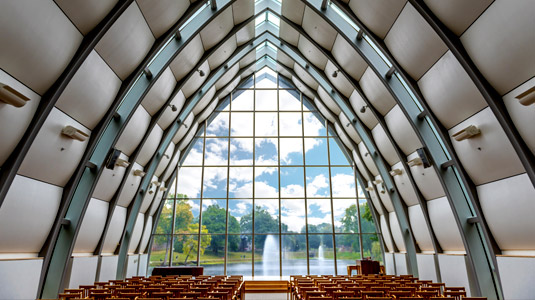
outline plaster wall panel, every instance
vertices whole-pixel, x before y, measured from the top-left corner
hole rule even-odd
[[[139,255],[139,261],[138,272],[138,276],[147,276],[147,273],[148,257],[149,259],[148,254],[143,254]]]
[[[157,177],[153,177],[150,185],[147,191],[144,195],[140,208],[140,213],[146,213],[147,210],[150,206],[159,188],[155,183],[158,183],[158,179]]]
[[[161,75],[150,89],[146,95],[141,103],[150,115],[153,116],[157,113],[170,97],[176,84],[175,78],[170,68],[168,67],[163,71]]]
[[[448,50],[437,62],[417,83],[430,108],[441,123],[448,129],[456,125],[481,110],[485,108],[487,104],[482,95],[454,55]]]
[[[448,131],[452,141],[453,146],[463,166],[470,177],[477,186],[485,183],[525,172],[521,162],[507,137],[490,108],[486,108]],[[470,138],[461,141],[457,141],[451,136],[472,125],[480,129],[481,133]]]
[[[362,107],[366,107],[367,106],[365,102],[360,93],[354,90],[349,98],[349,101],[352,107],[360,121],[369,129],[374,128],[378,123],[378,121],[373,114],[370,109],[365,108],[364,112],[361,112]]]
[[[330,95],[330,94],[321,87],[319,87],[317,91],[320,98],[325,105],[331,111],[336,115],[338,115],[341,113],[341,109],[335,101]]]
[[[396,268],[396,275],[406,275],[410,273],[408,273],[407,262],[407,255],[404,253],[394,253]]]
[[[134,253],[134,252],[139,244],[143,229],[144,225],[144,215],[143,213],[139,213],[136,220],[134,228],[132,232],[132,234],[129,247],[128,248],[128,254]],[[129,259],[130,259],[130,255],[129,254]]]
[[[254,13],[254,2],[253,2],[246,0],[238,0],[232,4],[233,19],[235,25],[243,22],[253,15]]]
[[[235,64],[234,66],[230,67],[227,72],[225,76],[224,76],[215,83],[215,87],[218,91],[225,87],[228,84],[234,79],[238,77],[235,76],[238,74],[239,68],[239,64]],[[220,95],[220,99],[224,97]]]
[[[178,91],[169,104],[165,109],[163,113],[158,120],[157,123],[163,130],[167,129],[172,122],[175,121],[178,115],[182,109],[185,102],[185,98],[182,91]],[[176,107],[176,111],[173,111],[173,106]]]
[[[94,198],[91,198],[80,227],[73,250],[73,253],[93,253],[100,239],[104,229],[109,206],[108,202],[99,200]]]
[[[139,106],[136,110],[132,115],[126,126],[120,136],[117,142],[115,147],[121,151],[128,156],[132,155],[135,150],[143,138],[143,137],[148,129],[151,119],[150,114],[142,107],[144,106]]]
[[[228,7],[209,23],[205,28],[201,30],[200,35],[202,40],[203,46],[205,51],[211,48],[221,41],[232,29],[234,25],[232,11],[232,7]]]
[[[460,287],[465,287],[466,292],[468,297],[470,297],[471,293],[469,286],[466,259],[466,255],[451,255],[439,254],[438,256],[439,264],[442,280],[447,286]]]
[[[427,202],[430,222],[436,237],[441,247],[445,251],[465,251],[463,242],[454,216],[446,197],[436,199]]]
[[[389,194],[386,188],[380,175],[379,175],[375,177],[374,185],[375,183],[375,188],[380,199],[385,208],[388,212],[393,212],[394,210],[393,204]]]
[[[305,3],[300,1],[282,1],[281,9],[281,13],[282,15],[298,25],[301,25],[302,23],[305,7]]]
[[[531,152],[535,154],[535,130],[533,130],[533,126],[535,118],[535,105],[526,106],[522,105],[515,97],[535,86],[535,77],[534,77],[509,93],[502,98],[513,122],[520,135],[531,151]]]
[[[113,169],[104,168],[98,180],[93,193],[92,197],[101,200],[109,202],[115,194],[124,176],[126,168],[115,164]],[[128,157],[121,153],[119,157],[120,158],[128,161]]]
[[[207,61],[206,61],[197,69],[204,72],[204,76],[200,76],[200,72],[193,72],[182,87],[182,91],[187,100],[188,99],[202,86],[202,85],[208,77],[210,73],[210,69],[209,65]],[[212,88],[214,88],[213,85]]]
[[[368,182],[368,188],[372,187],[371,188],[374,190],[369,191],[370,196],[373,205],[380,215],[384,215],[388,212],[383,209],[384,205],[381,202],[378,197],[375,189],[375,185],[371,182]]]
[[[189,7],[190,5],[189,1],[183,1],[165,0],[156,2],[148,0],[137,0],[137,3],[154,36],[158,38],[162,35],[178,21],[182,17]]]
[[[394,175],[393,178],[394,182],[402,198],[408,207],[410,206],[418,204],[418,197],[414,188],[411,182],[408,174],[402,163],[400,162],[392,166],[392,171],[401,171],[401,174]]]
[[[396,104],[396,102],[390,93],[386,88],[379,78],[372,69],[368,67],[362,76],[360,82],[359,82],[363,92],[370,102],[378,112],[382,115],[386,115],[391,108]]]
[[[204,53],[202,42],[200,35],[196,35],[183,49],[173,60],[170,64],[170,67],[174,74],[177,81],[182,80],[186,75],[190,73],[200,60]]]
[[[296,68],[300,67],[299,65],[295,65],[295,61],[283,52],[281,51],[277,51],[277,58],[276,56],[278,63],[279,63],[291,69],[292,69],[292,67],[297,74]],[[283,23],[285,22],[281,22],[281,24]]]
[[[502,250],[531,250],[535,249],[535,218],[532,216],[535,211],[535,189],[526,173],[497,181],[478,186],[477,190],[481,207],[487,223],[497,243]]]
[[[104,239],[104,243],[103,244],[101,253],[108,254],[113,254],[115,251],[121,238],[126,222],[127,213],[127,209],[121,206],[116,206],[113,213],[107,233]]]
[[[199,125],[196,121],[191,127],[191,129],[180,142],[178,145],[179,150],[182,151],[186,148],[194,137],[197,131]]]
[[[37,259],[11,260],[0,260],[0,299],[5,300],[16,300],[35,299],[36,297],[39,284],[41,270],[42,268],[43,258]]]
[[[30,5],[23,1],[3,1],[0,10],[0,39],[2,43],[2,54],[0,58],[0,65],[1,69],[23,83],[37,93],[43,95],[58,78],[71,60],[82,40],[83,36],[53,1],[39,1]]]
[[[460,38],[464,47],[477,67],[493,87],[502,95],[526,81],[535,74],[535,61],[531,50],[535,47],[535,39],[533,35],[533,30],[535,23],[533,16],[535,9],[535,1],[495,1],[488,8],[463,34]],[[503,45],[515,45],[508,47],[503,47]]]
[[[68,181],[76,169],[83,155],[89,140],[81,141],[70,138],[62,134],[62,129],[66,126],[72,126],[89,136],[91,132],[80,124],[56,108],[53,108],[44,123],[42,127],[37,135],[19,169],[18,173],[22,175],[60,186],[64,186]]]
[[[150,208],[149,213],[150,216],[154,216],[162,200],[163,195],[166,190],[167,190],[163,183],[157,191],[154,199],[151,204]]]
[[[214,86],[212,86],[198,102],[192,111],[195,115],[199,115],[208,105],[213,98],[215,94],[216,90]],[[201,122],[199,121],[197,120],[197,122]]]
[[[317,107],[319,111],[322,115],[324,117],[328,120],[333,123],[336,123],[336,117],[331,112],[324,104],[320,99],[316,98],[314,98],[314,102]]]
[[[66,271],[71,275],[67,278],[68,282],[68,288],[73,289],[79,288],[80,285],[92,285],[95,281],[98,262],[98,256],[90,256],[88,257],[71,257],[71,261],[69,265],[70,269]]]
[[[342,111],[339,115],[340,123],[343,127],[344,129],[347,133],[350,138],[357,144],[361,142],[361,140],[360,136],[352,123]],[[352,148],[354,147],[350,147],[348,148]]]
[[[431,280],[434,282],[438,282],[436,270],[436,265],[435,263],[434,254],[418,254],[416,255],[418,267],[418,276],[420,280]]]
[[[165,170],[162,177],[161,177],[163,181],[167,181],[172,174],[176,167],[181,153],[177,148],[173,155],[170,162]]]
[[[98,43],[95,48],[100,55],[122,80],[125,80],[137,67],[145,57],[154,43],[155,39],[146,22],[136,2],[134,2],[127,8]]]
[[[346,98],[350,97],[354,90],[353,86],[349,80],[345,76],[341,71],[339,71],[337,67],[329,60],[326,65],[325,70],[325,75],[333,85],[337,91],[341,93]],[[336,72],[336,77],[332,75]]]
[[[447,47],[443,41],[416,9],[409,3],[404,8],[384,40],[386,45],[394,57],[400,65],[413,79],[417,80],[447,51]]]
[[[346,73],[354,79],[358,81],[361,77],[368,66],[364,60],[352,47],[345,39],[342,35],[337,35],[331,52],[333,56]]]
[[[378,149],[382,155],[389,165],[394,165],[401,160],[397,154],[395,149],[381,124],[379,124],[374,128],[373,128],[371,132],[374,140]]]
[[[157,125],[155,125],[143,145],[136,159],[136,162],[143,166],[146,166],[153,156],[157,149],[163,136],[163,130]]]
[[[192,113],[190,113],[184,120],[181,124],[178,130],[173,138],[173,143],[178,144],[179,142],[184,136],[188,130],[192,125],[194,118],[194,114]]]
[[[331,51],[335,40],[338,33],[332,26],[309,7],[305,7],[303,18],[302,27],[305,32],[317,43],[326,50]]]
[[[386,248],[385,251],[392,252],[394,251],[393,242],[392,237],[390,233],[390,229],[385,217],[382,214],[380,217],[380,225],[382,234]]]
[[[373,160],[365,145],[362,142],[358,144],[358,148],[364,163],[372,175],[375,176],[379,175],[379,173],[374,161]]]
[[[422,165],[417,165],[409,167],[411,173],[418,188],[426,200],[430,200],[445,196],[445,192],[442,186],[438,176],[434,168],[432,167],[426,168]],[[416,151],[407,157],[407,162],[415,158],[419,157]]]
[[[470,1],[468,2],[460,0],[447,1],[433,0],[424,0],[425,3],[440,20],[443,23],[458,36],[462,34],[485,10],[494,0]]]
[[[385,116],[385,122],[393,138],[402,151],[407,155],[413,152],[417,149],[422,147],[422,145],[416,133],[410,124],[407,118],[399,106],[400,105],[396,105]]]
[[[146,224],[145,223],[145,227],[143,231],[141,242],[139,250],[140,253],[145,253],[145,249],[146,249],[148,244],[152,229],[153,218],[151,217],[149,217]]]
[[[401,252],[406,252],[406,249],[399,223],[395,212],[390,212],[389,215],[389,223],[393,239],[396,245],[398,250]],[[397,272],[401,271],[396,266]],[[406,271],[406,262],[405,264],[405,273]],[[396,265],[398,267],[397,263],[396,261]]]
[[[121,86],[122,82],[96,51],[92,51],[82,64],[57,101],[56,107],[85,126],[90,129],[94,129],[104,116],[114,100]]]
[[[252,63],[255,61],[256,61],[256,53],[255,51],[251,51],[240,60],[239,63],[240,68],[243,68]],[[242,73],[241,78],[245,78],[251,74],[252,74],[252,71],[246,70]]]
[[[302,82],[306,84],[309,87],[315,90],[317,90],[319,86],[319,85],[315,79],[308,73],[308,71],[301,67],[299,64],[295,63],[293,66],[295,72]]]
[[[119,0],[111,0],[99,1],[95,3],[91,3],[83,0],[57,0],[55,2],[74,24],[83,35],[86,35],[100,23],[116,4]]]
[[[216,108],[218,104],[219,98],[215,97],[217,98],[212,99],[211,103],[205,108],[201,114],[199,114],[198,118],[198,122],[202,122],[208,118],[214,111]]]
[[[135,163],[127,177],[124,185],[118,197],[117,205],[125,207],[128,207],[134,196],[141,182],[142,176],[136,175],[135,171],[143,172],[143,167],[136,163]]]
[[[135,276],[137,276],[137,271],[139,263],[139,255],[135,254],[129,254],[127,257],[127,264],[126,277],[129,278]]]
[[[99,282],[105,282],[110,280],[114,280],[116,277],[117,268],[118,264],[118,256],[114,255],[112,256],[101,256],[99,259],[100,268],[100,272],[97,277]]]
[[[366,181],[369,181],[370,179],[367,169],[364,165],[364,164],[358,155],[358,153],[356,149],[355,148],[352,152],[352,156],[355,163],[359,171]]]
[[[338,136],[344,145],[349,149],[353,149],[353,147],[351,143],[351,141],[346,133],[338,124],[339,123],[335,123],[335,129]]]
[[[380,38],[384,39],[396,19],[405,5],[406,1],[392,0],[381,1],[369,0],[349,0],[349,6],[355,15],[373,32]]]
[[[213,70],[220,66],[223,63],[233,54],[237,47],[237,43],[234,35],[233,37],[231,37],[220,46],[208,59],[208,63],[211,70]]]
[[[299,36],[300,38],[300,33],[290,25],[284,21],[281,20],[280,22],[279,37],[290,44],[296,47],[298,46]]]
[[[421,251],[434,251],[431,237],[429,233],[430,227],[429,229],[427,225],[420,205],[419,204],[410,206],[408,208],[408,215],[412,231],[415,239]]]
[[[251,39],[255,37],[255,26],[254,22],[250,22],[250,23],[246,25],[236,33],[236,37],[237,45],[241,46],[251,40]]]
[[[154,174],[159,177],[161,176],[161,175],[168,165],[173,155],[175,147],[175,143],[169,143],[169,145],[165,151],[159,162]]]
[[[0,82],[9,86],[30,99],[23,107],[16,107],[0,102],[0,139],[3,143],[0,143],[0,165],[1,167],[8,157],[22,138],[36,111],[40,101],[40,96],[0,69]]]
[[[535,278],[535,257],[504,257],[498,256],[497,259],[498,267],[500,271],[500,277],[504,295],[504,299],[518,300],[531,299],[535,293],[535,287],[532,278]]]
[[[304,56],[314,65],[318,68],[322,70],[324,69],[327,62],[327,57],[322,52],[322,51],[306,38],[302,36],[300,36],[298,44],[298,48],[302,54]]]
[[[302,82],[296,77],[294,77],[296,76],[292,77],[292,81],[296,87],[298,89],[307,97],[310,99],[315,99],[315,95],[314,95],[309,87]]]
[[[387,275],[395,275],[396,272],[395,271],[394,254],[392,253],[385,253],[385,271]]]
[[[0,209],[0,253],[38,253],[44,244],[49,233],[52,228],[61,200],[63,189],[59,187],[36,180],[22,176],[16,175]]]

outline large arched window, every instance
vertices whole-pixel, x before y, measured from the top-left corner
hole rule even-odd
[[[206,274],[236,274],[248,276],[273,276],[301,274],[346,274],[346,266],[365,256],[383,260],[379,238],[364,196],[359,190],[351,161],[347,157],[330,123],[323,119],[302,93],[267,67],[255,73],[222,101],[211,118],[201,124],[199,132],[184,155],[174,183],[162,209],[153,240],[149,267],[164,265],[202,265]]]

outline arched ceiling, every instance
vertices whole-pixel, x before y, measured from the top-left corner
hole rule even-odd
[[[232,0],[186,2],[170,1],[104,1],[96,5],[81,1],[59,1],[35,6],[6,1],[3,11],[22,17],[1,24],[0,39],[14,41],[1,52],[2,79],[33,99],[26,106],[26,122],[7,140],[1,154],[0,205],[8,203],[19,174],[64,188],[54,222],[39,254],[45,257],[39,295],[53,295],[61,288],[67,263],[76,246],[91,199],[106,199],[110,203],[94,253],[102,253],[116,207],[129,207],[120,239],[118,276],[125,276],[127,253],[146,251],[146,245],[133,250],[130,242],[141,212],[146,220],[155,218],[158,204],[149,213],[141,211],[149,191],[157,190],[155,204],[166,191],[154,186],[167,185],[184,149],[190,144],[200,122],[210,117],[219,101],[258,68],[269,66],[293,82],[335,127],[359,171],[361,182],[366,184],[389,251],[407,253],[407,269],[415,275],[419,271],[416,253],[466,253],[472,293],[499,296],[496,255],[509,250],[533,250],[532,245],[521,245],[506,238],[508,231],[500,229],[492,206],[499,201],[489,195],[508,184],[533,195],[535,138],[531,129],[533,110],[524,110],[514,98],[533,86],[535,67],[527,49],[535,45],[535,39],[521,39],[534,4],[525,2],[509,5],[488,0],[470,4],[427,1],[322,1]],[[72,150],[63,177],[49,178],[53,166],[32,158],[48,146],[42,137],[53,119],[63,122],[62,113],[76,121],[73,125],[90,137],[81,147]],[[113,187],[103,187],[112,174],[105,167],[113,148],[120,151],[122,160],[130,161]],[[51,16],[44,29],[63,30],[52,36],[38,30],[40,20],[31,18],[40,11]],[[459,141],[452,136],[472,125],[481,130],[477,138]],[[136,181],[139,186],[124,196],[130,175],[137,171],[146,175]],[[517,14],[514,24],[496,28],[494,18]],[[27,39],[13,37],[22,21],[36,32],[20,34]],[[38,36],[47,36],[48,42],[27,42]],[[510,44],[508,55],[494,48]],[[0,112],[7,121],[13,110]],[[28,72],[25,64],[32,64],[37,72]],[[516,39],[507,31],[520,31]],[[95,195],[105,189],[110,196]],[[27,53],[19,49],[40,49]],[[35,59],[34,52],[47,59]],[[506,72],[514,65],[514,75]],[[40,174],[32,166],[43,167]]]

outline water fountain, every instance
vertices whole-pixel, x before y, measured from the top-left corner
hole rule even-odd
[[[279,275],[278,271],[279,261],[279,251],[278,240],[272,235],[268,235],[265,240],[264,244],[262,261],[263,273],[264,276],[273,275]],[[276,269],[277,271],[270,272],[270,269]]]
[[[319,248],[318,249],[318,259],[320,262],[324,261],[324,249],[323,244],[320,244]]]

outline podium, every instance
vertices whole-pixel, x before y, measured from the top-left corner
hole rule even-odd
[[[175,266],[171,267],[155,267],[152,272],[152,275],[160,275],[164,276],[169,275],[187,275],[198,276],[203,275],[203,267],[201,266]]]
[[[360,274],[364,275],[373,274],[379,274],[380,272],[380,265],[378,261],[369,260],[363,259],[365,260],[357,260],[357,273]],[[360,268],[360,273],[359,271]]]

